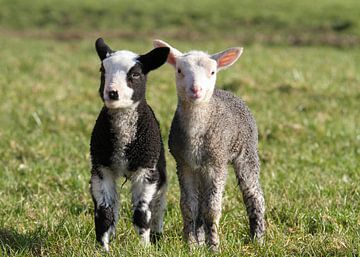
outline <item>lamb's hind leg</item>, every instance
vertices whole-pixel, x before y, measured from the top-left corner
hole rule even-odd
[[[148,245],[150,242],[150,229],[152,214],[150,207],[150,204],[153,200],[156,194],[157,190],[157,182],[154,178],[154,174],[156,173],[156,169],[142,169],[137,171],[131,178],[132,184],[132,192],[133,216],[133,223],[137,231],[140,236],[141,240],[144,245]]]
[[[196,220],[196,224],[195,227],[196,231],[196,235],[197,241],[199,245],[203,245],[205,242],[205,234],[204,221],[202,216],[200,212]]]
[[[259,176],[260,168],[258,154],[254,151],[253,153],[247,152],[243,155],[239,156],[234,162],[234,168],[240,189],[241,189],[249,220],[250,226],[250,234],[252,239],[262,242],[265,229],[265,222],[264,218],[265,208],[265,203],[262,190],[259,181]]]
[[[155,196],[150,205],[151,215],[152,215],[150,223],[150,239],[152,243],[156,243],[160,238],[162,234],[163,230],[163,219],[165,211],[166,205],[166,190],[167,186],[168,185],[164,184],[158,189],[157,188],[157,192]]]
[[[151,201],[150,206],[151,211],[152,215],[150,223],[150,239],[152,243],[156,243],[162,235],[163,229],[163,220],[166,207],[166,197],[167,185],[166,164],[165,157],[163,148],[162,147],[159,160],[157,166],[156,172],[152,174],[151,180],[157,183],[157,188],[156,193],[153,200]]]
[[[96,238],[99,243],[104,247],[106,251],[109,251],[109,243],[111,239],[115,236],[115,229],[118,218],[118,196],[116,191],[116,187],[115,178],[112,176],[110,171],[105,169],[99,170],[93,170],[90,182],[90,189],[94,204],[94,214],[95,224]]]

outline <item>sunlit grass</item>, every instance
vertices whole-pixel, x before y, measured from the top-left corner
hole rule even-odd
[[[230,171],[221,223],[221,253],[228,256],[239,255],[283,256],[288,255],[350,255],[359,253],[359,173],[360,135],[358,110],[360,106],[359,77],[356,64],[360,62],[359,49],[341,50],[329,48],[302,48],[246,46],[244,54],[236,65],[219,74],[218,85],[232,91],[247,101],[258,123],[262,164],[261,182],[265,193],[267,210],[266,215],[267,231],[264,247],[249,242],[247,218],[234,176]],[[89,193],[89,136],[102,102],[97,94],[99,75],[99,62],[93,48],[93,40],[68,42],[15,39],[0,40],[2,46],[0,112],[0,153],[1,157],[0,184],[0,237],[3,253],[14,255],[85,256],[102,255],[102,251],[96,248],[91,199]],[[139,249],[137,237],[131,223],[131,209],[128,183],[121,190],[121,217],[117,227],[118,236],[111,246],[111,255],[134,255],[185,256],[191,254],[181,239],[181,217],[178,205],[179,193],[173,160],[168,153],[167,158],[169,178],[168,206],[163,241],[156,247]],[[149,75],[148,88],[148,99],[161,123],[163,137],[166,141],[176,101],[172,67],[165,66]],[[116,48],[127,48],[139,52],[151,50],[151,40],[141,41],[110,40],[109,44]],[[228,46],[225,41],[208,45],[204,44],[191,46],[212,52],[219,51]],[[173,42],[180,50],[190,50],[188,42]],[[194,252],[198,255],[210,255],[205,247]]]
[[[218,74],[218,87],[231,91],[246,101],[256,119],[259,132],[259,151],[261,159],[261,183],[265,194],[267,231],[264,246],[249,242],[247,217],[234,175],[230,170],[224,198],[223,214],[220,224],[221,256],[358,256],[360,252],[360,164],[360,80],[359,65],[360,61],[359,32],[358,1],[237,1],[186,1],[165,5],[163,0],[148,1],[107,1],[108,5],[91,0],[84,3],[73,1],[0,1],[0,110],[0,256],[103,256],[104,252],[96,246],[93,219],[93,205],[89,192],[90,167],[89,154],[90,133],[102,104],[98,95],[99,77],[99,61],[94,49],[94,40],[104,34],[108,43],[115,49],[127,49],[140,53],[150,51],[153,37],[161,37],[182,51],[201,49],[213,54],[232,46],[243,46],[245,50],[237,64]],[[173,157],[166,151],[169,186],[164,235],[160,244],[142,249],[131,223],[129,183],[120,188],[124,180],[120,179],[118,188],[121,196],[120,217],[116,239],[112,242],[110,256],[212,256],[205,246],[191,253],[181,238],[182,221],[179,206],[179,190]],[[148,75],[147,98],[161,124],[162,135],[166,146],[170,124],[177,102],[173,69],[166,65]]]

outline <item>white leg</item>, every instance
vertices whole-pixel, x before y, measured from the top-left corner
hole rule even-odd
[[[131,178],[132,184],[132,201],[134,213],[133,214],[133,223],[140,237],[143,244],[147,246],[150,242],[150,223],[152,215],[150,208],[150,204],[154,197],[156,193],[157,189],[157,183],[150,179],[154,171],[150,169],[141,169],[134,174]]]
[[[96,237],[97,241],[103,246],[106,251],[109,251],[109,243],[111,239],[115,236],[115,232],[116,224],[118,220],[118,211],[119,207],[118,200],[118,195],[116,191],[116,183],[115,178],[112,174],[110,170],[106,169],[100,169],[93,172],[90,183],[92,184],[90,189],[94,204],[94,209]]]

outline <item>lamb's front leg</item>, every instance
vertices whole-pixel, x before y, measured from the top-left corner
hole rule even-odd
[[[219,242],[218,230],[222,207],[222,198],[225,187],[227,175],[227,168],[225,164],[223,167],[219,168],[212,167],[206,168],[206,170],[203,174],[202,185],[203,195],[201,210],[203,216],[206,241],[212,251],[218,251],[220,240]]]
[[[198,190],[197,183],[198,179],[195,173],[192,169],[186,165],[178,164],[177,167],[177,173],[179,181],[180,189],[180,206],[182,214],[183,222],[183,234],[184,240],[190,245],[191,249],[193,246],[198,244],[196,229],[196,223],[199,212],[198,194]]]
[[[95,224],[96,238],[99,243],[104,247],[106,251],[109,251],[109,243],[111,239],[115,236],[115,231],[116,225],[118,218],[118,195],[116,191],[116,184],[115,177],[113,177],[110,170],[104,169],[93,170],[90,182],[90,189],[92,197],[94,204],[94,214]]]
[[[156,170],[152,169],[147,169],[140,169],[131,177],[132,185],[131,191],[132,191],[133,216],[133,223],[140,237],[143,244],[147,246],[150,242],[150,230],[151,220],[152,212],[151,214],[150,204],[154,198],[158,190],[157,187],[157,180],[153,178]]]

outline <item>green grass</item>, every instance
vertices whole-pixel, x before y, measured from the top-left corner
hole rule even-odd
[[[360,252],[360,192],[359,188],[360,172],[360,87],[360,48],[319,46],[296,47],[284,44],[270,44],[255,40],[251,42],[241,41],[246,50],[238,63],[218,75],[218,87],[231,91],[245,100],[256,118],[259,130],[259,147],[262,164],[261,182],[265,193],[267,233],[264,246],[249,242],[247,217],[234,175],[230,172],[225,195],[223,214],[220,224],[221,256],[358,256]],[[97,92],[99,81],[99,61],[94,49],[95,35],[115,28],[106,29],[116,11],[110,10],[110,16],[100,16],[99,26],[92,27],[94,17],[84,18],[83,9],[103,10],[105,6],[90,0],[82,5],[74,1],[55,1],[54,13],[73,10],[78,16],[69,28],[52,21],[42,27],[36,20],[41,18],[37,10],[51,5],[51,1],[13,2],[13,6],[3,0],[0,4],[0,29],[6,32],[7,37],[0,37],[0,238],[0,256],[103,256],[104,252],[96,247],[93,220],[93,206],[89,192],[90,165],[89,158],[89,140],[91,131],[102,104]],[[179,191],[173,158],[167,153],[169,181],[168,203],[163,240],[156,247],[142,248],[132,227],[129,182],[120,189],[123,179],[118,182],[121,195],[121,216],[117,229],[116,241],[112,242],[110,256],[207,256],[212,254],[204,247],[191,253],[181,239],[181,216],[179,208]],[[358,35],[359,18],[354,14],[358,1],[295,2],[291,9],[287,2],[259,2],[260,7],[268,4],[270,8],[260,8],[245,0],[238,8],[232,8],[230,13],[244,13],[249,19],[267,15],[286,22],[284,28],[272,23],[259,26],[259,34],[266,36],[275,31],[286,34],[289,28],[296,28],[302,36],[314,33],[311,28],[316,27],[338,10],[338,16],[345,15],[355,25],[347,31],[333,33]],[[170,124],[177,102],[172,67],[164,66],[149,75],[147,98],[160,121],[163,137],[166,143]],[[176,23],[169,27],[160,27],[161,34],[155,30],[158,21],[151,18],[157,9],[171,10],[169,15],[158,19],[177,19],[187,2],[181,3],[179,9],[157,0],[144,11],[146,24],[138,29],[145,31],[142,37],[112,37],[108,42],[115,49],[126,48],[141,53],[151,49],[151,37],[165,35],[167,31],[179,31],[184,27]],[[190,29],[200,37],[191,40],[184,34],[177,37],[170,33],[164,38],[184,52],[196,47],[213,53],[237,44],[237,38],[228,37],[232,21],[219,14],[218,20],[210,20],[209,24],[215,27],[216,34],[210,36],[213,40],[200,40],[209,36],[201,29],[201,19],[196,20]],[[60,40],[53,36],[36,38],[38,31],[45,30],[51,34],[61,30],[65,36],[69,31],[83,30],[85,34],[79,40]],[[210,13],[207,0],[195,4],[200,16]],[[312,23],[302,11],[313,4],[314,8],[309,9],[314,18]],[[27,21],[8,19],[15,11]],[[130,22],[124,25],[129,32],[135,28]],[[141,5],[137,2],[129,7],[139,11]],[[34,18],[25,13],[26,8],[32,8]],[[110,6],[123,6],[115,1],[109,1]],[[221,32],[221,26],[227,23],[227,32]],[[243,31],[249,31],[253,28],[250,23]],[[227,5],[218,8],[221,15]],[[299,19],[304,21],[304,29],[298,23]],[[317,6],[324,6],[324,13]]]
[[[228,38],[248,43],[311,45],[327,44],[339,46],[353,46],[360,44],[360,25],[358,12],[360,5],[358,0],[297,1],[287,0],[256,1],[248,0],[224,0],[220,1],[210,0],[193,1],[189,0],[182,0],[171,4],[164,0],[140,1],[127,0],[119,1],[112,0],[104,1],[89,0],[83,1],[61,0],[35,0],[31,1],[13,0],[0,0],[0,22],[2,34],[12,34],[14,29],[26,35],[37,35],[43,37],[55,37],[63,39],[74,38],[80,38],[96,34],[101,30],[102,34],[114,37],[134,37],[141,38],[154,34],[179,39],[184,37],[192,40],[196,40]]]

